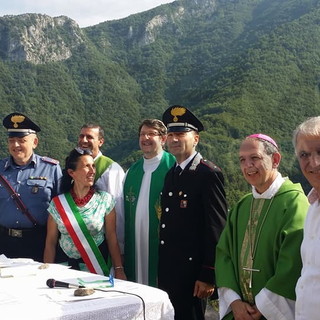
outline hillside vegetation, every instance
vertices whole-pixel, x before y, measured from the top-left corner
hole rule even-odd
[[[283,157],[281,168],[283,174],[303,183],[306,191],[309,187],[302,177],[293,154],[291,139],[292,132],[296,125],[308,117],[318,115],[320,110],[319,86],[320,82],[320,5],[316,0],[179,0],[124,19],[106,22],[82,30],[70,19],[61,17],[59,21],[36,15],[20,15],[0,18],[0,118],[13,111],[21,111],[37,121],[41,127],[39,152],[63,160],[68,152],[76,143],[80,127],[87,121],[100,123],[106,130],[106,143],[103,151],[126,167],[139,157],[136,131],[141,120],[147,117],[161,117],[162,113],[169,105],[180,104],[190,108],[204,123],[206,130],[201,136],[200,152],[221,167],[226,177],[228,198],[231,205],[250,189],[240,174],[237,154],[239,143],[246,135],[257,132],[263,132],[275,138],[281,147]],[[6,155],[6,135],[3,129],[0,141],[2,157]],[[34,60],[23,59],[26,46],[32,47]],[[49,23],[39,31],[39,19],[45,20]],[[40,36],[35,40],[32,36],[31,29]]]

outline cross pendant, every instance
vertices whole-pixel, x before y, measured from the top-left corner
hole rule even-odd
[[[241,268],[246,271],[249,271],[250,273],[249,287],[251,290],[252,286],[252,278],[253,272],[261,272],[259,271],[261,270],[252,268],[246,267]]]

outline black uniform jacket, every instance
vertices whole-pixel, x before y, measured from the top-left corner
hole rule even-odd
[[[193,290],[194,284],[196,280],[214,284],[215,280],[214,271],[216,245],[226,221],[227,207],[224,186],[224,180],[221,170],[212,162],[202,159],[200,154],[197,154],[180,174],[178,181],[174,182],[174,167],[170,169],[166,176],[161,198],[161,205],[162,211],[159,228],[159,286],[170,291],[180,290],[184,288],[188,291]]]

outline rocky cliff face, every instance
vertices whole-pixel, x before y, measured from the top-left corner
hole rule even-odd
[[[132,26],[129,27],[128,34],[128,38],[134,40],[132,41],[137,42],[142,46],[151,44],[156,40],[157,36],[166,26],[172,24],[180,34],[178,25],[182,19],[187,19],[191,17],[199,16],[203,16],[206,14],[210,14],[216,10],[218,0],[178,0],[166,6],[172,10],[166,10],[166,13],[156,15],[146,22],[142,32],[139,30],[140,32],[135,33]]]
[[[5,16],[0,19],[0,57],[5,60],[14,61],[27,61],[36,64],[65,60],[72,56],[72,51],[84,42],[84,34],[75,21],[69,18],[63,16],[53,18],[46,15],[36,14],[24,14],[16,16]]]
[[[80,48],[80,46],[86,43],[86,39],[85,32],[81,30],[75,21],[67,17],[63,16],[53,18],[46,15],[38,14],[23,14],[15,16],[5,16],[0,18],[0,58],[7,61],[27,61],[36,64],[61,61],[65,60],[71,57],[74,51]],[[129,42],[137,44],[141,46],[145,46],[155,42],[159,34],[166,31],[167,27],[179,34],[184,33],[179,27],[180,21],[188,19],[192,17],[202,16],[214,12],[220,0],[177,0],[172,3],[151,10],[147,20],[142,24],[133,26],[133,25],[128,26],[127,39]],[[107,37],[104,41],[108,43]]]

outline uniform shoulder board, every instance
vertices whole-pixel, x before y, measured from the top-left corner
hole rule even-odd
[[[221,170],[215,163],[214,163],[206,159],[202,159],[201,162],[205,165],[214,170],[222,171]]]
[[[59,161],[55,159],[49,157],[43,156],[45,157],[41,157],[41,160],[47,163],[53,164],[55,165],[59,164]]]

